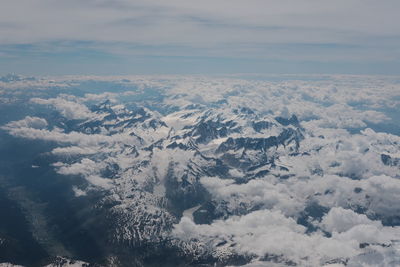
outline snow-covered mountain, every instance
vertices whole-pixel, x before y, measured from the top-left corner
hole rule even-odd
[[[340,101],[349,89],[335,89],[338,95],[330,96],[331,89],[318,84],[321,93],[301,82],[264,83],[229,79],[223,80],[193,80],[172,78],[167,81],[168,87],[157,88],[161,81],[150,80],[140,89],[118,93],[106,92],[95,94],[68,94],[68,88],[52,98],[37,94],[28,101],[30,106],[47,110],[4,124],[2,129],[12,136],[50,142],[52,147],[47,156],[51,158],[51,167],[71,181],[71,186],[76,198],[91,199],[90,206],[98,215],[96,223],[104,231],[100,241],[109,247],[101,264],[109,265],[157,266],[164,257],[166,265],[184,265],[319,266],[337,265],[360,266],[394,266],[400,263],[400,137],[395,134],[379,132],[369,128],[367,124],[386,120],[384,113],[365,106],[359,109]],[[399,102],[380,97],[372,106],[384,100],[398,108]],[[398,95],[398,91],[386,89],[387,94]],[[336,78],[345,84],[346,78]],[[136,80],[135,86],[145,82]],[[366,88],[365,98],[370,99]]]

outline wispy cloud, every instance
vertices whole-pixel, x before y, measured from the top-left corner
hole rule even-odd
[[[78,52],[90,50],[132,57],[143,56],[169,57],[174,56],[190,56],[276,60],[301,61],[368,62],[399,61],[400,30],[397,26],[399,22],[397,11],[400,7],[400,2],[391,0],[377,1],[344,0],[330,1],[301,0],[297,1],[256,0],[244,1],[183,1],[179,0],[165,1],[129,1],[123,0],[111,1],[99,0],[83,1],[60,1],[42,0],[33,2],[25,0],[21,1],[4,0],[0,12],[0,51],[12,54],[12,51],[7,51],[7,46],[26,44],[43,47],[47,46],[50,51],[57,50],[58,44]]]

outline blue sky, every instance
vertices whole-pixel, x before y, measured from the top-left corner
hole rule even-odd
[[[215,1],[153,0],[107,0],[68,1],[52,0],[3,0],[0,12],[0,73],[11,72],[36,75],[83,74],[181,74],[200,73],[204,74],[245,73],[338,73],[361,74],[400,74],[400,20],[397,13],[400,8],[400,1],[390,0],[246,0]]]

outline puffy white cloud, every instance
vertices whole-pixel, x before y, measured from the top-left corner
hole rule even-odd
[[[62,163],[57,163],[54,165],[56,168],[58,173],[66,175],[79,175],[85,178],[91,185],[99,187],[105,189],[112,189],[112,180],[101,177],[100,174],[101,170],[105,168],[106,164],[103,162],[96,162],[91,160],[87,158],[84,158],[79,162],[67,165]],[[78,192],[80,191],[75,191]]]
[[[320,235],[305,235],[305,227],[299,225],[292,219],[286,217],[278,211],[261,210],[239,217],[234,216],[224,221],[220,220],[214,222],[210,225],[195,225],[189,218],[183,217],[179,223],[174,228],[173,234],[180,238],[187,239],[196,239],[215,246],[224,241],[228,243],[225,245],[240,253],[250,254],[255,254],[261,257],[268,255],[277,255],[282,257],[282,262],[289,260],[301,265],[306,264],[310,266],[317,266],[334,259],[351,257],[358,253],[357,243],[353,242],[341,242],[337,240],[326,238]]]
[[[322,228],[327,231],[331,232],[335,231],[340,233],[347,231],[355,226],[360,225],[372,225],[378,227],[382,227],[381,223],[377,221],[372,221],[366,217],[368,216],[362,214],[358,214],[351,210],[344,209],[339,207],[333,207],[323,218],[321,222]]]
[[[95,154],[99,152],[98,148],[85,147],[75,146],[70,146],[68,147],[58,147],[52,150],[52,153],[55,155],[88,155]]]
[[[365,190],[367,195],[369,196],[368,200],[369,204],[369,209],[373,210],[375,213],[384,215],[389,216],[398,216],[400,213],[400,205],[398,205],[400,198],[400,180],[384,175],[379,176],[373,176],[366,180],[361,182],[362,186]]]
[[[377,215],[385,217],[397,216],[400,211],[398,205],[400,189],[399,190],[400,183],[399,179],[392,178],[387,176],[373,176],[369,178],[361,180],[354,180],[349,178],[332,175],[326,175],[322,177],[316,176],[309,180],[292,180],[291,189],[296,195],[317,200],[322,205],[326,207],[335,207],[339,206],[348,209],[365,209],[366,214],[373,216]]]
[[[45,105],[49,105],[54,106],[54,108],[60,112],[65,118],[70,119],[86,119],[94,116],[90,110],[85,105],[72,101],[67,100],[63,98],[58,97],[58,98],[43,99],[39,98],[33,98],[32,97],[31,102],[38,104]]]
[[[220,179],[216,178],[209,178],[203,177],[201,182],[209,192],[211,192],[215,200],[227,203],[228,207],[231,211],[236,211],[239,207],[241,210],[245,206],[247,211],[251,210],[253,207],[257,207],[267,209],[278,210],[287,215],[293,215],[297,214],[304,209],[304,203],[299,202],[295,197],[294,193],[290,191],[288,187],[281,183],[278,183],[276,179],[272,178],[268,179],[268,178],[252,180],[244,184],[234,184],[233,180]]]
[[[220,249],[221,245],[237,252],[252,255],[257,254],[260,259],[267,255],[277,255],[281,263],[291,261],[304,266],[330,266],[329,262],[336,260],[355,259],[364,254],[364,250],[358,245],[363,243],[393,245],[391,240],[399,238],[399,229],[390,227],[383,227],[379,222],[370,220],[364,216],[339,208],[335,208],[324,217],[323,223],[326,230],[338,230],[342,233],[334,232],[331,238],[324,237],[321,233],[305,234],[305,228],[299,225],[292,219],[286,217],[278,211],[271,211],[265,210],[252,212],[240,217],[234,216],[226,220],[218,220],[209,225],[196,225],[190,218],[182,217],[181,221],[175,227],[172,234],[188,242],[196,240],[207,244],[215,249]],[[369,253],[374,252],[384,260],[388,255],[382,256],[379,246],[369,249]]]
[[[343,233],[338,234],[334,232],[332,238],[336,239],[340,241],[356,241],[360,244],[383,244],[388,246],[392,245],[392,240],[397,239],[400,237],[398,228],[386,227],[381,227],[374,225],[361,223],[361,224],[356,225],[347,231]]]
[[[37,117],[26,116],[24,119],[18,121],[14,121],[7,124],[2,128],[8,129],[17,128],[25,128],[42,129],[47,127],[48,125],[47,121],[45,119]]]
[[[112,135],[94,134],[87,134],[75,131],[66,133],[61,130],[56,128],[52,130],[43,129],[39,129],[24,127],[14,127],[4,126],[3,128],[9,131],[9,133],[15,136],[30,139],[35,139],[56,142],[62,144],[68,144],[79,145],[82,150],[88,147],[97,147],[103,145],[112,145],[121,143],[131,145],[135,145],[140,144],[137,138],[129,135],[129,133],[124,133]],[[65,151],[65,149],[58,149],[54,152],[61,152]],[[82,151],[87,153],[91,150],[87,151]]]

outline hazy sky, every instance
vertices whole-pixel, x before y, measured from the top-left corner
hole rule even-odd
[[[327,73],[400,74],[400,0],[241,0],[203,0],[199,1],[183,0],[107,0],[2,0],[0,11],[0,73],[15,72],[25,74],[131,74],[154,73],[236,73],[240,72],[273,73]]]

